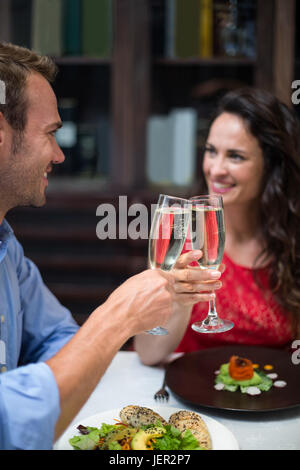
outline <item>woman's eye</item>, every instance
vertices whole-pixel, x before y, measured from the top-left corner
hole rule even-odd
[[[243,161],[246,159],[243,156],[236,153],[233,153],[229,155],[229,158],[233,159],[231,160],[239,161]]]
[[[216,154],[216,150],[214,148],[210,147],[205,147],[204,150],[205,153],[210,153],[208,154],[212,155]]]

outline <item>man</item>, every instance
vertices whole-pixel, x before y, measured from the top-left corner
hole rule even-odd
[[[155,270],[147,270],[129,279],[111,294],[107,301],[93,312],[79,330],[69,313],[46,288],[35,265],[24,256],[22,249],[5,219],[6,213],[14,207],[22,205],[42,206],[45,202],[45,191],[53,165],[64,162],[64,156],[55,139],[55,132],[62,124],[58,113],[56,98],[49,83],[55,78],[56,68],[50,59],[38,55],[27,49],[0,42],[0,83],[5,84],[5,102],[0,104],[0,347],[1,372],[0,379],[0,449],[50,449],[54,439],[60,435],[78,412],[97,384],[116,353],[128,338],[166,322],[174,309],[180,311],[180,299],[184,298],[183,304],[206,299],[194,283],[202,279],[197,275],[191,276],[185,267],[201,253],[184,254],[174,275],[164,276]]]

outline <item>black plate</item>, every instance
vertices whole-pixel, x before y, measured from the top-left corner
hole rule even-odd
[[[281,350],[258,347],[236,345],[210,349],[188,353],[169,364],[166,371],[166,382],[171,391],[180,399],[195,406],[202,406],[225,410],[244,411],[272,411],[286,409],[300,405],[300,365],[292,364],[292,353]],[[229,362],[231,355],[246,357],[259,364],[259,368],[264,371],[263,366],[267,364],[273,365],[274,369],[270,372],[279,374],[277,380],[283,380],[287,382],[286,387],[282,388],[273,387],[268,391],[255,396],[251,396],[240,392],[218,391],[214,389],[215,377],[215,371],[219,369],[221,364]]]

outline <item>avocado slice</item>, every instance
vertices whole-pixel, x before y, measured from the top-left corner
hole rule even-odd
[[[137,430],[137,429],[129,427],[125,426],[127,427],[121,427],[117,429],[115,429],[108,433],[103,444],[102,449],[107,449],[109,445],[113,442],[120,441],[123,439],[131,437],[136,434]]]
[[[162,437],[163,435],[166,431],[162,427],[156,426],[157,427],[153,427],[146,430],[139,430],[134,436],[131,442],[131,448],[134,450],[148,450],[147,444],[149,441],[151,439],[159,437]]]

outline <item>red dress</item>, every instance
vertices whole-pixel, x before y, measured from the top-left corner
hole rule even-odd
[[[191,324],[206,317],[208,310],[208,302],[200,302],[194,306],[189,325],[184,336],[176,350],[178,352],[189,352],[206,348],[234,344],[261,345],[269,347],[282,347],[293,340],[293,326],[292,315],[282,309],[275,300],[268,287],[268,268],[263,268],[255,270],[237,265],[225,254],[222,261],[226,266],[226,271],[221,275],[222,288],[216,291],[216,307],[220,317],[234,322],[234,327],[230,331],[222,333],[210,333],[202,334],[194,332],[191,328]],[[263,287],[258,286],[254,278],[255,272]]]

